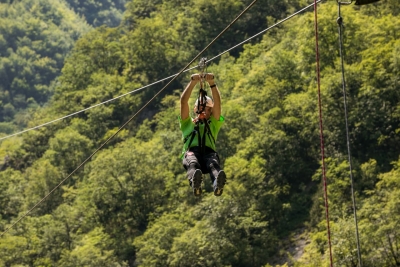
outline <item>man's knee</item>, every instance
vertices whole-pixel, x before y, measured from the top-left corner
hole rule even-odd
[[[214,164],[215,164],[219,165],[220,163],[219,157],[217,153],[210,153],[207,158],[207,165]]]
[[[196,156],[194,153],[195,152],[188,151],[187,153],[186,151],[183,161],[183,166],[187,169],[191,167],[196,167],[200,166],[200,165]]]

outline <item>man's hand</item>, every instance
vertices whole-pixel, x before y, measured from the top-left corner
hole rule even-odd
[[[206,79],[204,80],[206,81],[210,84],[211,82],[213,85],[214,81],[214,74],[212,73],[206,73],[201,75],[199,74],[192,74],[191,76],[191,80],[196,82],[196,83],[200,81],[201,81],[202,78]]]
[[[212,73],[206,73],[204,76],[206,81],[210,84],[214,84],[214,74]]]
[[[194,81],[196,83],[200,81],[201,79],[200,74],[192,74],[191,77],[191,81]]]

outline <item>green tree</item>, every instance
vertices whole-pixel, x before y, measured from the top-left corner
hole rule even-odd
[[[119,261],[114,254],[113,250],[111,248],[113,247],[111,238],[105,233],[103,229],[99,228],[95,228],[89,233],[83,236],[76,246],[71,252],[63,254],[58,266],[68,267],[79,266],[103,266],[118,267],[127,266],[126,263]]]
[[[40,1],[18,1],[0,4],[0,52],[0,121],[12,121],[17,114],[24,111],[28,107],[32,108],[36,106],[46,104],[53,92],[55,79],[60,73],[64,59],[73,46],[76,39],[82,34],[88,30],[88,26],[79,19],[74,13],[67,9],[66,5],[62,2],[50,0]],[[25,126],[26,121],[21,121],[21,126]]]
[[[157,212],[158,208],[167,203],[165,185],[166,181],[173,179],[173,174],[161,163],[169,161],[169,154],[161,149],[153,149],[156,140],[146,143],[141,142],[134,139],[129,139],[112,149],[105,150],[99,153],[86,169],[87,177],[80,185],[81,189],[77,193],[83,195],[88,202],[93,203],[96,209],[96,220],[102,224],[105,232],[117,239],[119,243],[119,247],[115,249],[117,254],[124,260],[128,260],[132,251],[131,240],[146,229],[150,215]]]
[[[88,1],[70,0],[66,0],[70,7],[77,13],[84,17],[89,24],[97,27],[105,25],[109,27],[114,27],[118,26],[122,18],[123,13],[125,9],[125,4],[129,1],[123,0],[112,1],[110,0],[92,0]]]
[[[400,185],[399,174],[399,160],[393,163],[393,169],[389,172],[379,175],[379,180],[374,190],[369,191],[370,196],[365,202],[360,212],[362,217],[360,229],[364,233],[365,247],[367,262],[372,266],[376,265],[387,266],[394,266],[398,265],[400,261],[399,238],[399,211],[400,205],[398,197]]]
[[[49,149],[44,153],[44,158],[49,160],[53,165],[57,165],[64,174],[68,174],[72,172],[79,164],[89,156],[90,151],[92,148],[92,141],[88,138],[80,134],[75,130],[66,128],[62,131],[57,132],[54,137],[49,140]]]
[[[188,212],[182,212],[181,214],[175,213],[165,214],[158,218],[154,223],[150,224],[145,233],[134,240],[134,244],[137,249],[136,258],[136,263],[140,266],[168,266],[171,253],[171,249],[175,239],[181,235],[186,229],[192,228],[195,223]]]

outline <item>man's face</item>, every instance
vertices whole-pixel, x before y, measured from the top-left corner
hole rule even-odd
[[[200,106],[200,110],[199,111],[204,114],[205,119],[209,119],[211,117],[212,111],[212,107],[210,107],[206,106],[204,111],[202,110],[203,108],[204,107]],[[197,111],[197,110],[195,107],[194,110],[195,114]]]

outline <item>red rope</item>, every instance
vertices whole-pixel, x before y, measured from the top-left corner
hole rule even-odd
[[[320,135],[320,142],[322,162],[322,171],[324,186],[325,211],[327,227],[328,239],[329,246],[330,264],[331,267],[333,266],[332,254],[331,241],[330,227],[329,218],[329,208],[328,199],[327,186],[326,171],[325,164],[324,141],[323,129],[322,112],[322,106],[320,86],[320,72],[319,57],[318,34],[317,10],[317,2],[318,1],[314,0],[314,4],[315,26],[316,48],[316,70],[317,74],[318,94],[319,119]]]

